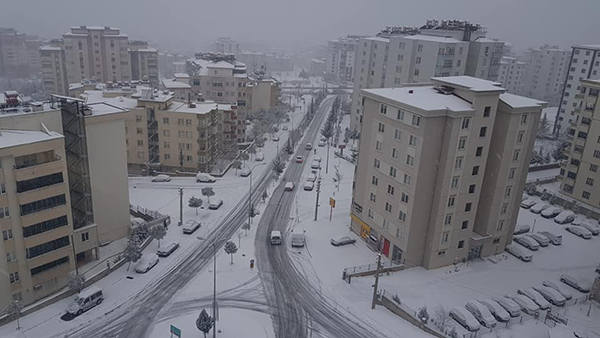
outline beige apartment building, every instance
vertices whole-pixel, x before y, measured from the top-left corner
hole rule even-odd
[[[575,96],[576,106],[573,110],[574,116],[567,133],[567,139],[571,145],[564,150],[569,159],[561,163],[560,177],[562,176],[561,190],[563,194],[594,207],[600,206],[600,190],[598,186],[600,179],[598,168],[600,164],[600,106],[598,102],[600,91],[600,80],[591,80],[581,79],[581,90]]]
[[[351,228],[373,248],[393,260],[431,269],[470,259],[484,257],[502,252],[506,244],[511,242],[541,110],[546,103],[505,93],[498,83],[466,76],[432,78],[432,83],[407,85],[402,87],[362,90],[364,115],[358,162],[355,172],[351,213]]]

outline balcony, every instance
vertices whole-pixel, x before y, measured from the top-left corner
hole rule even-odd
[[[54,155],[52,158],[47,161],[41,162],[33,162],[23,163],[19,166],[15,165],[15,181],[23,181],[46,175],[51,173],[62,172],[65,166],[64,161],[58,155]]]
[[[67,276],[71,269],[71,264],[70,260],[62,264],[57,265],[52,268],[36,274],[31,277],[33,285],[37,285],[42,284],[57,277]],[[70,256],[70,251],[68,252],[62,252],[63,256]],[[29,265],[30,270],[31,269],[36,266]]]
[[[584,94],[580,93],[575,94],[575,99],[582,99],[584,98]]]

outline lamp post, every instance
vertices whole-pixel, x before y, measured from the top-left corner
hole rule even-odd
[[[216,338],[216,330],[217,332],[216,323],[217,310],[216,291],[216,256],[217,250],[216,246],[214,242],[210,242],[213,248],[214,261],[213,266],[213,309],[212,313],[213,317],[213,338]],[[205,241],[209,241],[208,239],[204,238],[198,236],[197,239],[200,240]]]
[[[251,216],[251,210],[252,204],[251,200],[252,196],[252,177],[253,171],[256,167],[268,164],[265,162],[254,165],[250,170],[249,193],[248,212],[248,223],[250,226]]]

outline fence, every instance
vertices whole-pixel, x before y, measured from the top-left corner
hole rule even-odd
[[[372,275],[375,275],[377,268],[377,263],[371,264],[345,268],[342,273],[342,279],[343,279],[350,283],[352,277],[360,277]],[[406,266],[405,265],[393,262],[385,262],[380,264],[380,273],[382,273],[405,270]]]

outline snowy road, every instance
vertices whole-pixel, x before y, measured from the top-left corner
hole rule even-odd
[[[385,337],[377,329],[366,325],[362,319],[346,311],[332,300],[325,297],[304,275],[292,262],[288,251],[290,229],[288,225],[295,194],[302,188],[301,176],[307,160],[300,164],[291,161],[278,188],[274,192],[270,202],[263,214],[259,223],[255,246],[257,250],[258,266],[264,290],[268,303],[272,306],[276,337],[354,337],[358,338],[371,337]],[[304,147],[305,142],[316,142],[320,127],[331,107],[333,99],[329,98],[319,107],[318,118],[311,126],[305,135],[304,140],[297,149],[296,154],[308,159],[310,154]],[[269,242],[269,235],[272,230],[280,230],[284,235],[284,243],[279,246],[272,246]],[[284,191],[283,187],[286,182],[295,182],[296,186],[295,190],[291,192]]]

